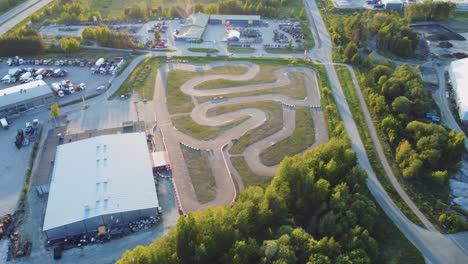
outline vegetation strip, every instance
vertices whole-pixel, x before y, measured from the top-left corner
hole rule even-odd
[[[180,145],[191,179],[197,198],[199,202],[204,203],[208,202],[214,198],[216,194],[216,183],[210,167],[209,162],[204,152],[190,149],[182,145]]]
[[[241,118],[220,126],[207,126],[201,125],[193,121],[189,114],[185,115],[176,116],[172,118],[173,123],[176,128],[183,133],[200,140],[208,140],[216,138],[224,132],[240,124],[248,119],[248,117]]]

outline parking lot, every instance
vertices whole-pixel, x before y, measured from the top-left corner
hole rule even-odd
[[[54,83],[59,83],[63,81],[70,80],[72,84],[76,86],[84,82],[86,88],[83,90],[68,94],[62,97],[56,96],[57,102],[60,104],[66,103],[83,97],[91,96],[95,94],[103,92],[103,90],[100,91],[96,90],[97,87],[108,84],[113,75],[111,74],[106,75],[98,74],[93,74],[89,67],[85,66],[82,67],[78,66],[57,66],[53,65],[49,66],[37,65],[26,65],[8,66],[4,59],[4,61],[0,63],[0,78],[8,74],[8,70],[16,68],[30,68],[36,70],[42,68],[49,68],[54,70],[59,68],[67,71],[66,75],[62,77],[45,77],[43,80],[50,86]],[[0,90],[3,89],[21,84],[18,80],[16,83],[0,83]]]

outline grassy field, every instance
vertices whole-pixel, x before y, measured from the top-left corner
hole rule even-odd
[[[362,110],[349,72],[345,66],[336,66],[336,70],[349,106],[357,125],[358,131],[365,147],[370,162],[379,180],[387,192],[392,198],[392,199],[406,216],[415,223],[420,225],[422,224],[395,190],[389,180],[378,157],[371,138],[365,121],[364,114]]]
[[[291,83],[289,85],[279,88],[274,88],[262,90],[246,92],[235,93],[224,95],[222,95],[226,98],[233,98],[237,97],[250,96],[264,94],[283,94],[295,99],[301,100],[306,97],[306,93],[305,89],[304,78],[301,73],[290,73],[289,78],[291,79]],[[202,103],[212,99],[214,97],[197,97],[197,102]]]
[[[191,136],[197,139],[202,140],[209,140],[217,137],[223,133],[223,132],[232,128],[247,120],[249,118],[245,117],[226,124],[221,126],[207,126],[201,125],[195,122],[191,119],[190,115],[183,115],[177,116],[172,118],[174,125],[177,129],[183,133]]]
[[[194,52],[209,53],[213,53],[218,52],[218,50],[213,48],[188,48],[189,51]]]
[[[260,176],[253,173],[248,166],[243,156],[239,156],[235,157],[231,157],[231,161],[233,165],[236,169],[240,175],[242,179],[245,186],[246,187],[250,186],[255,185],[265,186],[269,184],[272,179],[272,177],[266,176]]]
[[[280,141],[266,149],[260,154],[260,158],[263,164],[270,166],[276,165],[280,163],[283,158],[287,156],[292,156],[299,153],[303,151],[313,144],[315,140],[314,127],[313,121],[311,116],[310,109],[305,107],[301,107],[296,109],[296,127],[292,135],[289,137]]]
[[[116,92],[112,97],[117,97],[126,94],[130,94],[134,90],[140,92],[141,97],[150,100],[152,100],[154,92],[155,79],[157,74],[158,69],[161,64],[161,58],[153,57],[146,59],[137,67],[135,69]]]
[[[193,108],[193,104],[190,96],[183,93],[180,88],[183,84],[191,79],[205,75],[214,74],[224,74],[228,73],[235,74],[243,74],[247,70],[245,67],[233,66],[225,66],[223,67],[217,67],[212,69],[205,72],[192,72],[180,70],[174,70],[169,72],[167,78],[167,87],[166,94],[168,102],[168,109],[170,114],[182,113],[186,113],[190,112]]]
[[[249,108],[253,108],[263,110],[267,114],[267,118],[266,122],[259,127],[255,129],[249,131],[241,137],[239,139],[233,146],[230,150],[230,153],[235,154],[239,154],[243,152],[245,148],[253,143],[275,133],[281,129],[283,124],[282,107],[279,103],[270,101],[263,101],[261,102],[240,104],[232,105],[222,106],[215,108],[210,109],[208,113],[210,115],[216,115],[224,113],[230,112],[241,109]]]
[[[210,168],[208,159],[204,156],[205,154],[201,152],[189,149],[181,145],[181,149],[188,169],[197,198],[201,203],[205,203],[211,200],[215,197],[216,193],[216,183],[212,172]]]
[[[255,52],[255,48],[251,48],[247,47],[248,48],[227,48],[228,52],[233,53],[251,53]]]
[[[273,82],[277,79],[273,74],[274,71],[283,67],[282,65],[262,65],[258,74],[254,78],[250,80],[240,81],[236,81],[221,79],[213,80],[202,83],[195,87],[198,89],[205,89],[224,88],[229,87],[240,86],[250,84]]]

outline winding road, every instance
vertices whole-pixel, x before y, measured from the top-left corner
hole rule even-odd
[[[216,62],[203,66],[199,66],[186,64],[170,63],[163,66],[158,70],[155,85],[154,101],[157,124],[163,136],[171,164],[174,181],[180,197],[180,205],[184,211],[193,211],[210,206],[217,206],[230,204],[235,200],[237,193],[232,177],[235,177],[241,190],[244,186],[237,172],[232,165],[227,150],[223,151],[233,138],[239,138],[247,132],[260,126],[269,118],[261,109],[247,108],[214,116],[208,113],[210,109],[222,106],[269,101],[281,103],[290,107],[283,107],[283,128],[274,134],[256,142],[247,147],[243,154],[250,169],[256,174],[266,176],[274,176],[277,166],[266,166],[261,163],[259,156],[262,151],[274,144],[292,135],[295,129],[295,107],[303,106],[310,108],[312,119],[315,124],[326,124],[322,111],[310,107],[314,105],[320,105],[320,95],[314,71],[308,68],[288,67],[277,70],[273,73],[276,77],[276,81],[269,83],[254,84],[216,89],[195,89],[197,85],[207,81],[219,79],[242,81],[254,78],[259,72],[259,66],[248,62]],[[191,79],[183,84],[180,89],[184,93],[191,96],[196,104],[190,114],[193,121],[206,126],[219,126],[247,116],[249,117],[246,121],[224,132],[215,139],[204,141],[196,139],[177,130],[173,124],[167,107],[166,88],[168,73],[173,70],[181,70],[193,72],[207,71],[218,66],[246,66],[248,70],[245,74],[237,75],[223,74],[207,75]],[[214,199],[207,203],[199,203],[179,143],[184,144],[208,153],[209,162],[215,178],[217,191]],[[305,100],[298,100],[282,94],[264,94],[231,98],[220,102],[211,100],[201,104],[196,101],[195,97],[208,96],[220,96],[233,93],[257,91],[284,87],[291,83],[288,74],[293,72],[300,72],[306,79],[305,83],[306,95]],[[311,147],[329,140],[326,125],[316,126],[316,141]]]
[[[313,21],[314,27],[312,31],[316,40],[321,43],[312,51],[312,57],[324,64],[337,105],[347,133],[351,141],[352,148],[356,152],[360,166],[367,172],[368,176],[367,184],[370,191],[376,200],[386,213],[407,238],[419,249],[427,261],[431,263],[466,263],[468,259],[468,254],[462,246],[451,236],[442,234],[435,230],[430,222],[415,208],[411,206],[411,202],[404,198],[410,199],[405,195],[401,196],[409,205],[412,210],[423,222],[427,229],[421,228],[410,221],[399,209],[385,191],[378,180],[370,164],[363,144],[361,140],[355,123],[337,76],[332,59],[332,44],[319,10],[314,0],[304,0],[307,15],[310,22]],[[353,83],[360,96],[360,104],[366,117],[371,135],[377,135],[376,130],[369,118],[370,116],[366,105],[362,98],[357,81]],[[377,137],[372,136],[373,142],[377,150],[382,149]],[[382,164],[388,163],[385,157],[379,154]],[[389,174],[385,166],[383,167],[391,180],[393,174]],[[402,187],[398,185],[397,191]]]

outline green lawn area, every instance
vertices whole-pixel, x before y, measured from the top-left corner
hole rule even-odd
[[[413,213],[392,186],[388,178],[378,157],[367,127],[362,109],[361,109],[357,95],[349,72],[347,68],[343,66],[335,66],[339,78],[345,95],[357,126],[360,137],[364,145],[371,164],[379,180],[384,188],[403,213],[416,224],[421,224],[420,220]]]
[[[112,97],[117,97],[126,94],[130,94],[134,90],[140,92],[141,97],[149,100],[153,99],[155,80],[157,71],[161,64],[160,58],[156,57],[150,57],[152,58],[147,58],[137,67],[135,69],[116,92]]]
[[[237,48],[227,48],[228,52],[233,53],[251,53],[255,52],[255,48],[243,47],[245,48],[239,47],[235,47]]]
[[[240,81],[236,81],[221,79],[213,80],[202,83],[195,87],[198,89],[205,89],[224,88],[229,87],[240,86],[250,84],[273,82],[277,79],[273,74],[274,71],[284,67],[283,65],[261,65],[260,68],[259,74],[250,80]]]
[[[231,157],[231,161],[233,165],[236,169],[240,175],[242,179],[245,186],[246,187],[250,186],[255,185],[265,186],[269,184],[272,179],[272,177],[266,176],[260,176],[253,173],[248,166],[243,156],[237,156],[235,157]]]
[[[191,119],[190,115],[184,115],[176,116],[172,118],[174,125],[178,130],[197,139],[202,140],[209,140],[217,137],[223,133],[223,132],[232,128],[247,120],[249,117],[245,117],[220,126],[207,126],[201,125],[195,122]]]
[[[174,70],[169,72],[167,78],[167,87],[166,94],[168,102],[168,109],[170,114],[182,113],[186,113],[190,112],[193,108],[193,104],[190,96],[183,93],[180,88],[184,83],[194,78],[204,76],[202,75],[217,74],[225,74],[229,73],[234,74],[241,74],[245,73],[247,69],[245,67],[233,66],[223,66],[214,68],[205,72],[192,72],[180,70]]]
[[[255,129],[249,131],[242,136],[233,146],[230,150],[230,154],[239,154],[243,152],[245,148],[255,142],[275,133],[281,129],[283,125],[283,111],[282,107],[279,103],[271,101],[263,101],[261,102],[249,103],[232,105],[228,105],[210,109],[208,112],[209,115],[218,115],[224,113],[235,111],[241,109],[249,108],[253,108],[263,110],[267,114],[267,118],[266,122],[259,127]]]
[[[306,98],[306,93],[304,83],[304,76],[300,73],[295,72],[293,73],[289,73],[289,78],[291,79],[291,83],[289,85],[279,88],[274,88],[256,91],[244,92],[222,95],[226,98],[233,98],[237,97],[250,96],[264,94],[283,94],[295,99],[299,99],[300,100]],[[214,97],[197,97],[197,101],[200,103],[206,102]]]
[[[266,48],[265,51],[269,53],[276,54],[292,54],[290,53],[299,54],[304,53],[304,50],[302,49],[291,49],[273,48]]]
[[[205,153],[199,151],[191,150],[184,146],[180,145],[192,182],[197,198],[201,203],[205,203],[211,200],[215,197],[216,193],[216,183],[207,158]]]
[[[189,51],[194,52],[209,53],[213,53],[218,52],[218,50],[213,48],[188,48]]]
[[[313,144],[315,140],[314,126],[311,114],[309,108],[303,107],[299,107],[296,111],[296,127],[292,135],[289,137],[280,141],[266,149],[260,154],[260,158],[263,164],[270,166],[276,165],[280,163],[283,158],[287,156],[292,156],[299,153],[303,151]]]
[[[458,20],[466,22],[468,22],[468,12],[464,11],[455,11],[452,16],[452,19]]]

